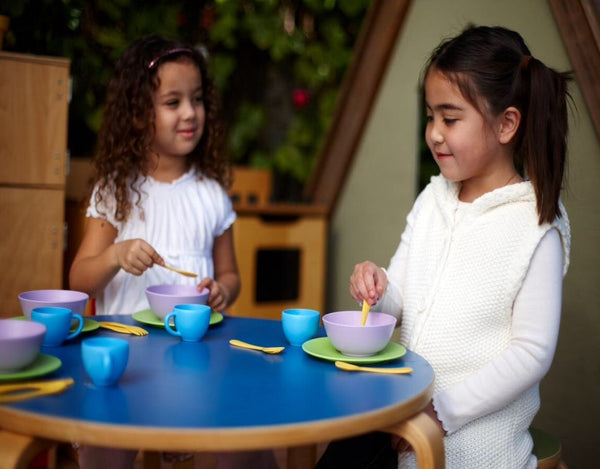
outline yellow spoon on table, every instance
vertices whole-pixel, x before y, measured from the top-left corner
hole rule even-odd
[[[4,403],[15,402],[40,396],[54,394],[61,392],[70,386],[75,382],[72,378],[66,378],[50,381],[28,382],[23,383],[5,384],[0,385],[0,403]]]
[[[364,326],[366,323],[367,318],[369,310],[370,310],[370,305],[365,301],[367,300],[363,300],[362,307],[362,313],[361,326]]]
[[[347,371],[360,371],[377,373],[388,374],[408,374],[412,373],[413,369],[409,367],[384,368],[374,367],[368,367],[360,366],[345,362],[339,361],[335,361],[335,366],[340,369]]]
[[[234,346],[247,349],[259,351],[270,354],[278,354],[286,348],[281,346],[279,347],[264,347],[251,344],[235,339],[230,339],[229,343]]]

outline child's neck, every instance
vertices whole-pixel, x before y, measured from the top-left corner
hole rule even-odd
[[[185,157],[178,158],[160,157],[155,160],[152,165],[149,174],[156,181],[169,183],[174,181],[179,178],[189,170],[188,164]]]

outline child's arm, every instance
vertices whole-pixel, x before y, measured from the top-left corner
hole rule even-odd
[[[525,279],[513,307],[512,336],[508,347],[499,355],[475,373],[435,395],[433,401],[438,415],[448,433],[452,433],[471,421],[500,409],[539,382],[550,367],[556,346],[560,322],[562,290],[563,256],[560,238],[556,230],[552,229],[546,233],[540,242],[533,256]]]
[[[210,294],[208,303],[211,308],[217,311],[221,311],[233,303],[239,294],[240,288],[240,280],[234,248],[232,226],[221,235],[215,238],[213,247],[214,279],[208,278],[202,279],[198,286],[200,290],[206,287],[210,290]]]
[[[116,243],[114,241],[117,235],[117,230],[107,221],[97,218],[88,218],[83,239],[71,266],[69,277],[70,288],[88,293],[91,297],[102,291],[121,268],[134,275],[140,275],[148,268],[157,263],[163,265],[164,261],[150,244],[140,239],[128,240]]]

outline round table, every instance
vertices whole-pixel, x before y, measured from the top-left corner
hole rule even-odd
[[[42,353],[54,355],[62,361],[61,369],[39,379],[72,377],[76,383],[63,393],[0,406],[0,459],[12,458],[16,467],[28,458],[35,444],[47,440],[156,451],[220,451],[283,447],[297,447],[378,430],[387,431],[407,438],[415,449],[420,467],[443,467],[443,447],[441,435],[429,417],[420,412],[431,399],[434,375],[432,368],[422,357],[410,351],[388,366],[410,366],[415,370],[409,375],[386,375],[338,370],[331,361],[316,358],[286,343],[279,321],[232,317],[210,327],[202,342],[184,343],[160,327],[144,326],[151,334],[141,337],[119,334],[103,329],[88,332],[60,347],[42,349]],[[81,341],[96,335],[121,337],[130,343],[130,355],[127,370],[116,387],[100,388],[93,385],[85,373],[81,359]],[[286,349],[278,356],[233,347],[227,342],[232,338],[267,346],[285,345]],[[139,325],[130,315],[93,318]]]

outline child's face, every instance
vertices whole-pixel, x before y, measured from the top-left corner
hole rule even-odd
[[[425,80],[425,96],[428,119],[425,136],[429,148],[444,177],[452,181],[459,182],[481,188],[482,193],[487,191],[488,187],[497,185],[496,179],[503,177],[507,160],[505,149],[499,142],[494,130],[497,126],[496,118],[486,120],[482,115],[471,103],[464,98],[457,85],[450,81],[439,71],[432,69]]]
[[[205,121],[205,111],[203,99],[202,79],[198,67],[188,60],[178,62],[167,62],[161,65],[158,71],[160,85],[153,95],[153,99],[155,115],[155,138],[153,148],[161,158],[178,157],[184,157],[192,151],[201,139]]]

